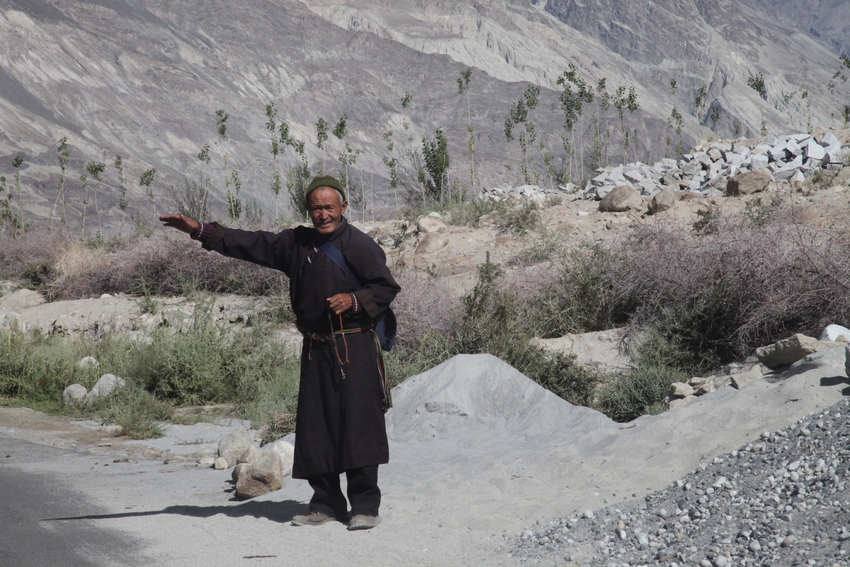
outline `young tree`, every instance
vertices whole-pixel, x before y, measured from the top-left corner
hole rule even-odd
[[[533,164],[533,159],[529,150],[537,139],[537,133],[533,121],[529,119],[529,112],[538,106],[540,89],[537,85],[529,85],[519,100],[512,105],[508,117],[505,122],[505,136],[508,141],[514,140],[514,127],[522,126],[523,130],[518,134],[517,138],[521,152],[520,168],[523,175],[523,182],[528,185],[539,182],[539,174]]]
[[[425,189],[425,202],[445,203],[449,194],[449,187],[448,170],[450,166],[450,158],[447,144],[447,140],[443,134],[442,129],[438,128],[435,132],[435,139],[430,140],[426,137],[422,137],[422,152],[424,160],[424,171],[427,175],[420,175],[420,181]]]
[[[569,71],[564,71],[556,83],[562,87],[562,91],[559,97],[564,118],[565,133],[562,138],[565,151],[570,157],[570,178],[576,178],[576,174],[582,171],[584,166],[583,151],[583,144],[580,144],[579,161],[578,165],[574,165],[575,157],[575,122],[582,117],[584,104],[591,104],[594,99],[594,94],[585,81],[579,76],[575,65],[569,64]],[[582,129],[580,124],[579,129]]]
[[[57,185],[57,196],[51,211],[51,226],[52,228],[58,203],[62,202],[62,212],[60,216],[60,222],[64,227],[67,223],[67,199],[65,193],[65,184],[67,177],[67,170],[70,160],[70,150],[67,144],[67,137],[64,137],[59,140],[59,145],[57,149],[59,165],[60,165],[60,176]]]
[[[474,128],[472,124],[471,117],[470,87],[472,68],[468,68],[464,71],[462,71],[460,76],[457,80],[458,87],[458,91],[460,95],[466,94],[467,112],[467,120],[468,118],[467,131],[469,136],[468,141],[468,148],[470,155],[470,187],[474,192],[475,182],[475,139]]]

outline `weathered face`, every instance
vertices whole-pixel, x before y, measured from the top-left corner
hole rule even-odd
[[[320,234],[329,235],[333,233],[339,226],[343,215],[347,208],[347,201],[340,202],[340,197],[338,192],[334,189],[330,187],[320,187],[310,193],[307,206],[308,212],[315,228]]]

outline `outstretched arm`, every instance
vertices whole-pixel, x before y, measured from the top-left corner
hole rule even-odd
[[[161,215],[159,219],[165,226],[174,228],[191,235],[196,233],[201,228],[201,224],[197,221],[184,215],[172,214],[165,215]]]

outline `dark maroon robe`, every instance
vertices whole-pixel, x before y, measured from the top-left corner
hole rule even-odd
[[[372,332],[362,331],[335,337],[334,342],[305,339],[302,350],[293,478],[303,478],[387,463],[389,455],[382,401],[377,349]],[[305,332],[326,334],[340,326],[340,318],[329,311],[327,299],[339,293],[354,293],[361,306],[361,313],[343,313],[342,324],[345,329],[367,329],[380,318],[400,289],[388,269],[384,252],[371,238],[353,226],[343,217],[339,228],[329,236],[322,236],[312,228],[298,227],[277,233],[231,229],[218,226],[203,247],[230,257],[246,260],[284,272],[290,278],[290,300],[300,329]],[[363,287],[357,291],[345,273],[319,248],[327,239],[342,252],[347,264]],[[348,363],[341,367],[339,358]]]

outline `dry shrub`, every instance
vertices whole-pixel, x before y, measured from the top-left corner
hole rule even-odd
[[[415,350],[428,331],[446,335],[451,329],[455,317],[461,307],[461,303],[446,285],[432,278],[411,270],[402,270],[393,275],[401,287],[401,291],[394,300],[392,307],[398,322],[397,348],[404,350]]]
[[[55,268],[56,262],[62,251],[67,245],[68,239],[58,232],[48,231],[43,231],[38,233],[29,233],[19,238],[13,238],[7,235],[0,237],[0,278],[23,281],[27,286],[42,290],[56,277]]]
[[[17,239],[5,238],[0,243],[0,277],[22,280],[29,286],[46,292],[54,299],[76,299],[111,293],[174,295],[204,291],[250,295],[279,294],[288,289],[285,276],[277,271],[204,251],[199,244],[182,235],[176,235],[115,239],[97,247],[54,232],[44,231]]]
[[[280,293],[285,287],[285,277],[279,272],[241,261],[226,258],[218,254],[205,252],[197,242],[178,236],[156,236],[132,240],[114,249],[98,249],[95,256],[79,252],[79,247],[70,247],[58,264],[63,268],[56,283],[55,297],[66,299],[121,292],[138,295],[176,295],[203,291],[259,295],[269,293]]]
[[[630,258],[628,275],[617,283],[623,296],[632,298],[636,305],[632,324],[660,323],[666,333],[678,333],[691,351],[713,352],[719,363],[750,354],[753,349],[799,332],[816,336],[830,323],[846,324],[850,318],[850,242],[838,231],[818,229],[798,223],[792,210],[779,209],[768,220],[762,219],[757,223],[745,214],[722,216],[712,220],[714,230],[706,234],[655,226],[644,226],[619,245],[621,253]]]

